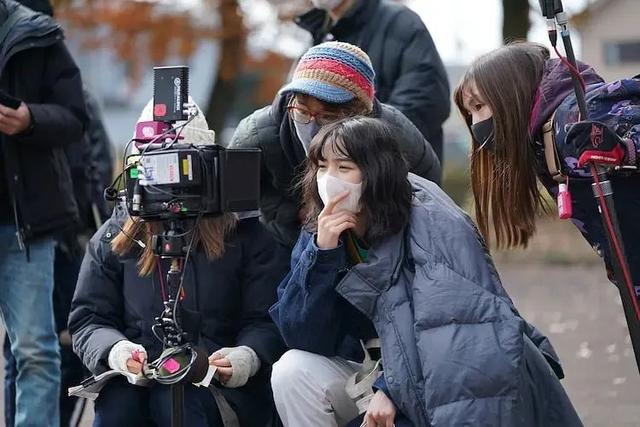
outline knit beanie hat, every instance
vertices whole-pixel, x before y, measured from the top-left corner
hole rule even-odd
[[[294,72],[292,81],[281,89],[280,93],[302,93],[332,104],[343,104],[356,99],[365,105],[370,112],[373,108],[374,92],[374,71],[368,55],[358,47],[348,43],[331,41],[320,44],[309,49],[301,58]]]

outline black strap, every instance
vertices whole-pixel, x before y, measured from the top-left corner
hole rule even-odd
[[[216,402],[224,427],[240,427],[240,423],[237,415],[226,399],[222,393],[214,384],[210,384],[209,388]]]

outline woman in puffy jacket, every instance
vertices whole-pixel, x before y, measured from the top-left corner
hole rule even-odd
[[[346,119],[323,128],[313,141],[302,185],[307,222],[292,254],[291,271],[278,288],[278,302],[269,310],[290,349],[273,367],[272,382],[276,406],[285,426],[343,426],[363,412],[366,426],[443,426],[474,425],[501,426],[578,426],[582,425],[559,380],[564,375],[550,342],[521,317],[505,291],[483,241],[469,217],[434,183],[408,173],[394,132],[377,118]],[[367,389],[363,386],[377,367],[381,364],[383,373]],[[377,341],[382,355],[374,354]]]

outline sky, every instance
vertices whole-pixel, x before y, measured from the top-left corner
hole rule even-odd
[[[430,32],[445,64],[463,65],[468,63],[475,57],[499,46],[501,42],[502,10],[502,0],[409,0],[408,5],[420,15]],[[531,13],[532,27],[529,36],[529,40],[548,44],[545,21],[538,10]],[[589,0],[563,0],[564,8],[570,15],[583,9]],[[579,36],[573,32],[574,49],[579,53]],[[537,5],[538,1],[531,1]]]

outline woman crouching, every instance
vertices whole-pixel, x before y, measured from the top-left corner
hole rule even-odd
[[[501,284],[489,253],[471,220],[435,184],[408,173],[392,129],[375,119],[359,118],[341,121],[323,128],[314,139],[302,185],[308,222],[293,251],[290,272],[278,288],[278,302],[269,310],[290,349],[273,367],[272,385],[279,414],[286,426],[342,426],[365,411],[364,422],[358,418],[355,425],[379,426],[406,425],[575,426],[582,425],[559,380],[564,375],[550,342],[521,317]],[[381,360],[378,364],[375,348],[379,341]],[[373,382],[377,374],[380,365],[384,372]]]

